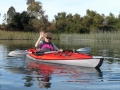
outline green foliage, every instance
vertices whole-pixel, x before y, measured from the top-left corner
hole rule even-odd
[[[33,3],[34,2],[36,1],[34,0],[27,0],[26,4],[29,5]]]
[[[48,17],[49,16],[45,15],[45,11],[42,8],[42,3],[38,1],[32,0],[27,0],[26,4],[28,5],[27,10],[28,11],[24,11],[21,13],[16,12],[14,7],[11,6],[8,11],[7,13],[7,17],[5,14],[4,19],[4,23],[7,18],[7,24],[8,22],[7,28],[8,30],[12,30],[29,31],[37,31],[42,30],[49,31],[57,33],[88,33],[86,34],[93,32],[91,33],[98,32],[96,33],[103,32],[115,32],[120,30],[120,15],[117,16],[119,17],[115,17],[111,12],[108,17],[103,14],[99,14],[95,11],[87,9],[86,11],[86,15],[82,17],[78,14],[76,13],[75,15],[69,14],[68,14],[65,12],[58,13],[55,17],[52,22],[50,22],[48,21]]]
[[[30,18],[31,18],[29,14],[27,12],[23,11],[22,13],[15,13],[12,18],[11,21],[12,22],[8,24],[8,27],[12,29],[21,30],[27,30],[27,26],[29,23]]]
[[[55,24],[57,31],[63,33],[63,32],[68,33],[89,33],[89,31],[87,27],[85,26],[90,26],[88,22],[89,21],[90,21],[89,17],[85,18],[81,18],[80,15],[76,14],[73,16],[71,15],[73,14],[68,14],[68,15],[64,12],[60,13],[58,13],[58,16],[55,16],[55,21],[56,23]]]
[[[31,19],[30,22],[33,26],[35,29],[35,30],[39,30],[44,29],[45,31],[48,26],[49,26],[48,17],[47,15],[44,15],[45,10],[44,12],[42,9],[42,3],[37,1],[35,2],[36,1],[31,1],[33,2],[29,4],[27,10],[30,16],[34,16],[36,18]]]
[[[30,15],[31,13],[31,16],[35,16],[36,18],[40,18],[41,16],[44,12],[42,9],[42,5],[41,4],[43,3],[39,2],[33,2],[29,5],[28,6],[27,10]]]
[[[13,16],[16,12],[14,7],[12,5],[7,12],[7,23],[11,23],[11,20]]]
[[[111,12],[110,15],[105,17],[105,15],[103,14],[101,15],[96,12],[91,10],[90,12],[89,8],[87,11],[86,9],[86,15],[82,17],[78,14],[72,15],[73,14],[68,14],[68,15],[64,12],[58,13],[55,17],[55,21],[56,31],[68,33],[83,33],[98,32],[96,33],[101,32],[113,32],[117,31],[118,28],[119,30],[120,19],[120,15],[118,19],[117,20]]]
[[[8,30],[12,30],[27,31],[34,31],[38,30],[37,31],[42,29],[46,30],[47,28],[50,24],[48,20],[48,16],[46,15],[44,15],[44,10],[43,12],[41,2],[37,2],[39,1],[35,2],[34,0],[28,0],[27,2],[28,6],[27,11],[23,11],[22,13],[15,12],[15,9],[13,7],[9,8],[8,13],[7,15],[9,16],[8,19],[9,20],[8,25]],[[11,13],[14,12],[13,14]]]

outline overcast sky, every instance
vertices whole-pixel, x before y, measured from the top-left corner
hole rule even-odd
[[[42,3],[43,9],[44,11],[45,9],[45,14],[48,15],[48,18],[51,22],[53,18],[54,20],[54,15],[57,15],[57,13],[62,12],[66,12],[67,14],[71,13],[73,16],[76,12],[77,13],[82,16],[86,15],[86,11],[87,9],[95,11],[100,14],[105,14],[106,16],[109,15],[110,12],[114,14],[115,16],[119,16],[118,15],[120,11],[120,0],[58,0],[60,1],[56,0],[37,0],[35,1],[40,1]],[[3,16],[8,10],[12,5],[16,10],[18,12],[26,11],[27,9],[26,0],[0,0],[0,14],[1,12],[0,21],[0,25],[3,21],[1,20],[3,20]]]

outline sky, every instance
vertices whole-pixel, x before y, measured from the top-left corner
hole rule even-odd
[[[48,16],[49,21],[51,21],[55,18],[53,17],[59,13],[64,12],[68,13],[66,14],[71,14],[73,15],[77,13],[78,14],[82,16],[86,15],[86,11],[87,9],[95,11],[100,14],[105,14],[103,15],[107,16],[111,13],[110,12],[114,14],[117,17],[119,15],[120,11],[120,0],[58,0],[60,1],[56,0],[37,0],[35,1],[40,1],[42,4],[43,10],[45,11],[45,15],[49,15]],[[27,9],[26,0],[0,0],[0,14],[1,12],[0,20],[0,24],[4,23],[3,22],[3,16],[8,10],[12,5],[16,10],[16,12],[20,12],[28,10]]]

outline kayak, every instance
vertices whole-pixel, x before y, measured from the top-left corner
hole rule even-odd
[[[62,64],[71,65],[78,66],[89,67],[100,68],[101,64],[102,65],[104,58],[101,56],[92,56],[88,54],[85,54],[73,51],[66,50],[62,52],[54,51],[49,52],[51,51],[48,52],[50,53],[45,53],[41,52],[37,53],[32,53],[37,51],[36,50],[35,48],[31,48],[33,49],[28,49],[28,55],[27,53],[26,58],[41,62],[53,63]]]

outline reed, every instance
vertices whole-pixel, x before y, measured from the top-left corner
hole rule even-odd
[[[60,33],[56,34],[58,33],[54,34],[54,33],[52,34],[53,38],[53,40],[58,40],[67,42],[71,42],[71,43],[83,41],[85,42],[86,41],[93,41],[104,42],[108,42],[115,41],[113,42],[120,41],[120,32],[114,33],[110,33],[110,32],[108,33],[98,33],[82,34],[58,34]],[[39,35],[39,33],[37,32],[26,32],[10,31],[4,31],[0,30],[0,40],[34,40],[38,39]]]
[[[114,33],[108,32],[110,33],[97,33],[83,34],[61,34],[60,37],[60,41],[71,42],[71,43],[83,41],[85,42],[86,41],[91,41],[104,42],[115,42],[120,41],[120,32]]]
[[[38,39],[39,35],[39,31],[38,33],[36,32],[26,32],[12,31],[4,31],[0,30],[0,40],[34,40]],[[52,37],[53,35],[53,39],[59,39],[59,34],[53,34]]]

